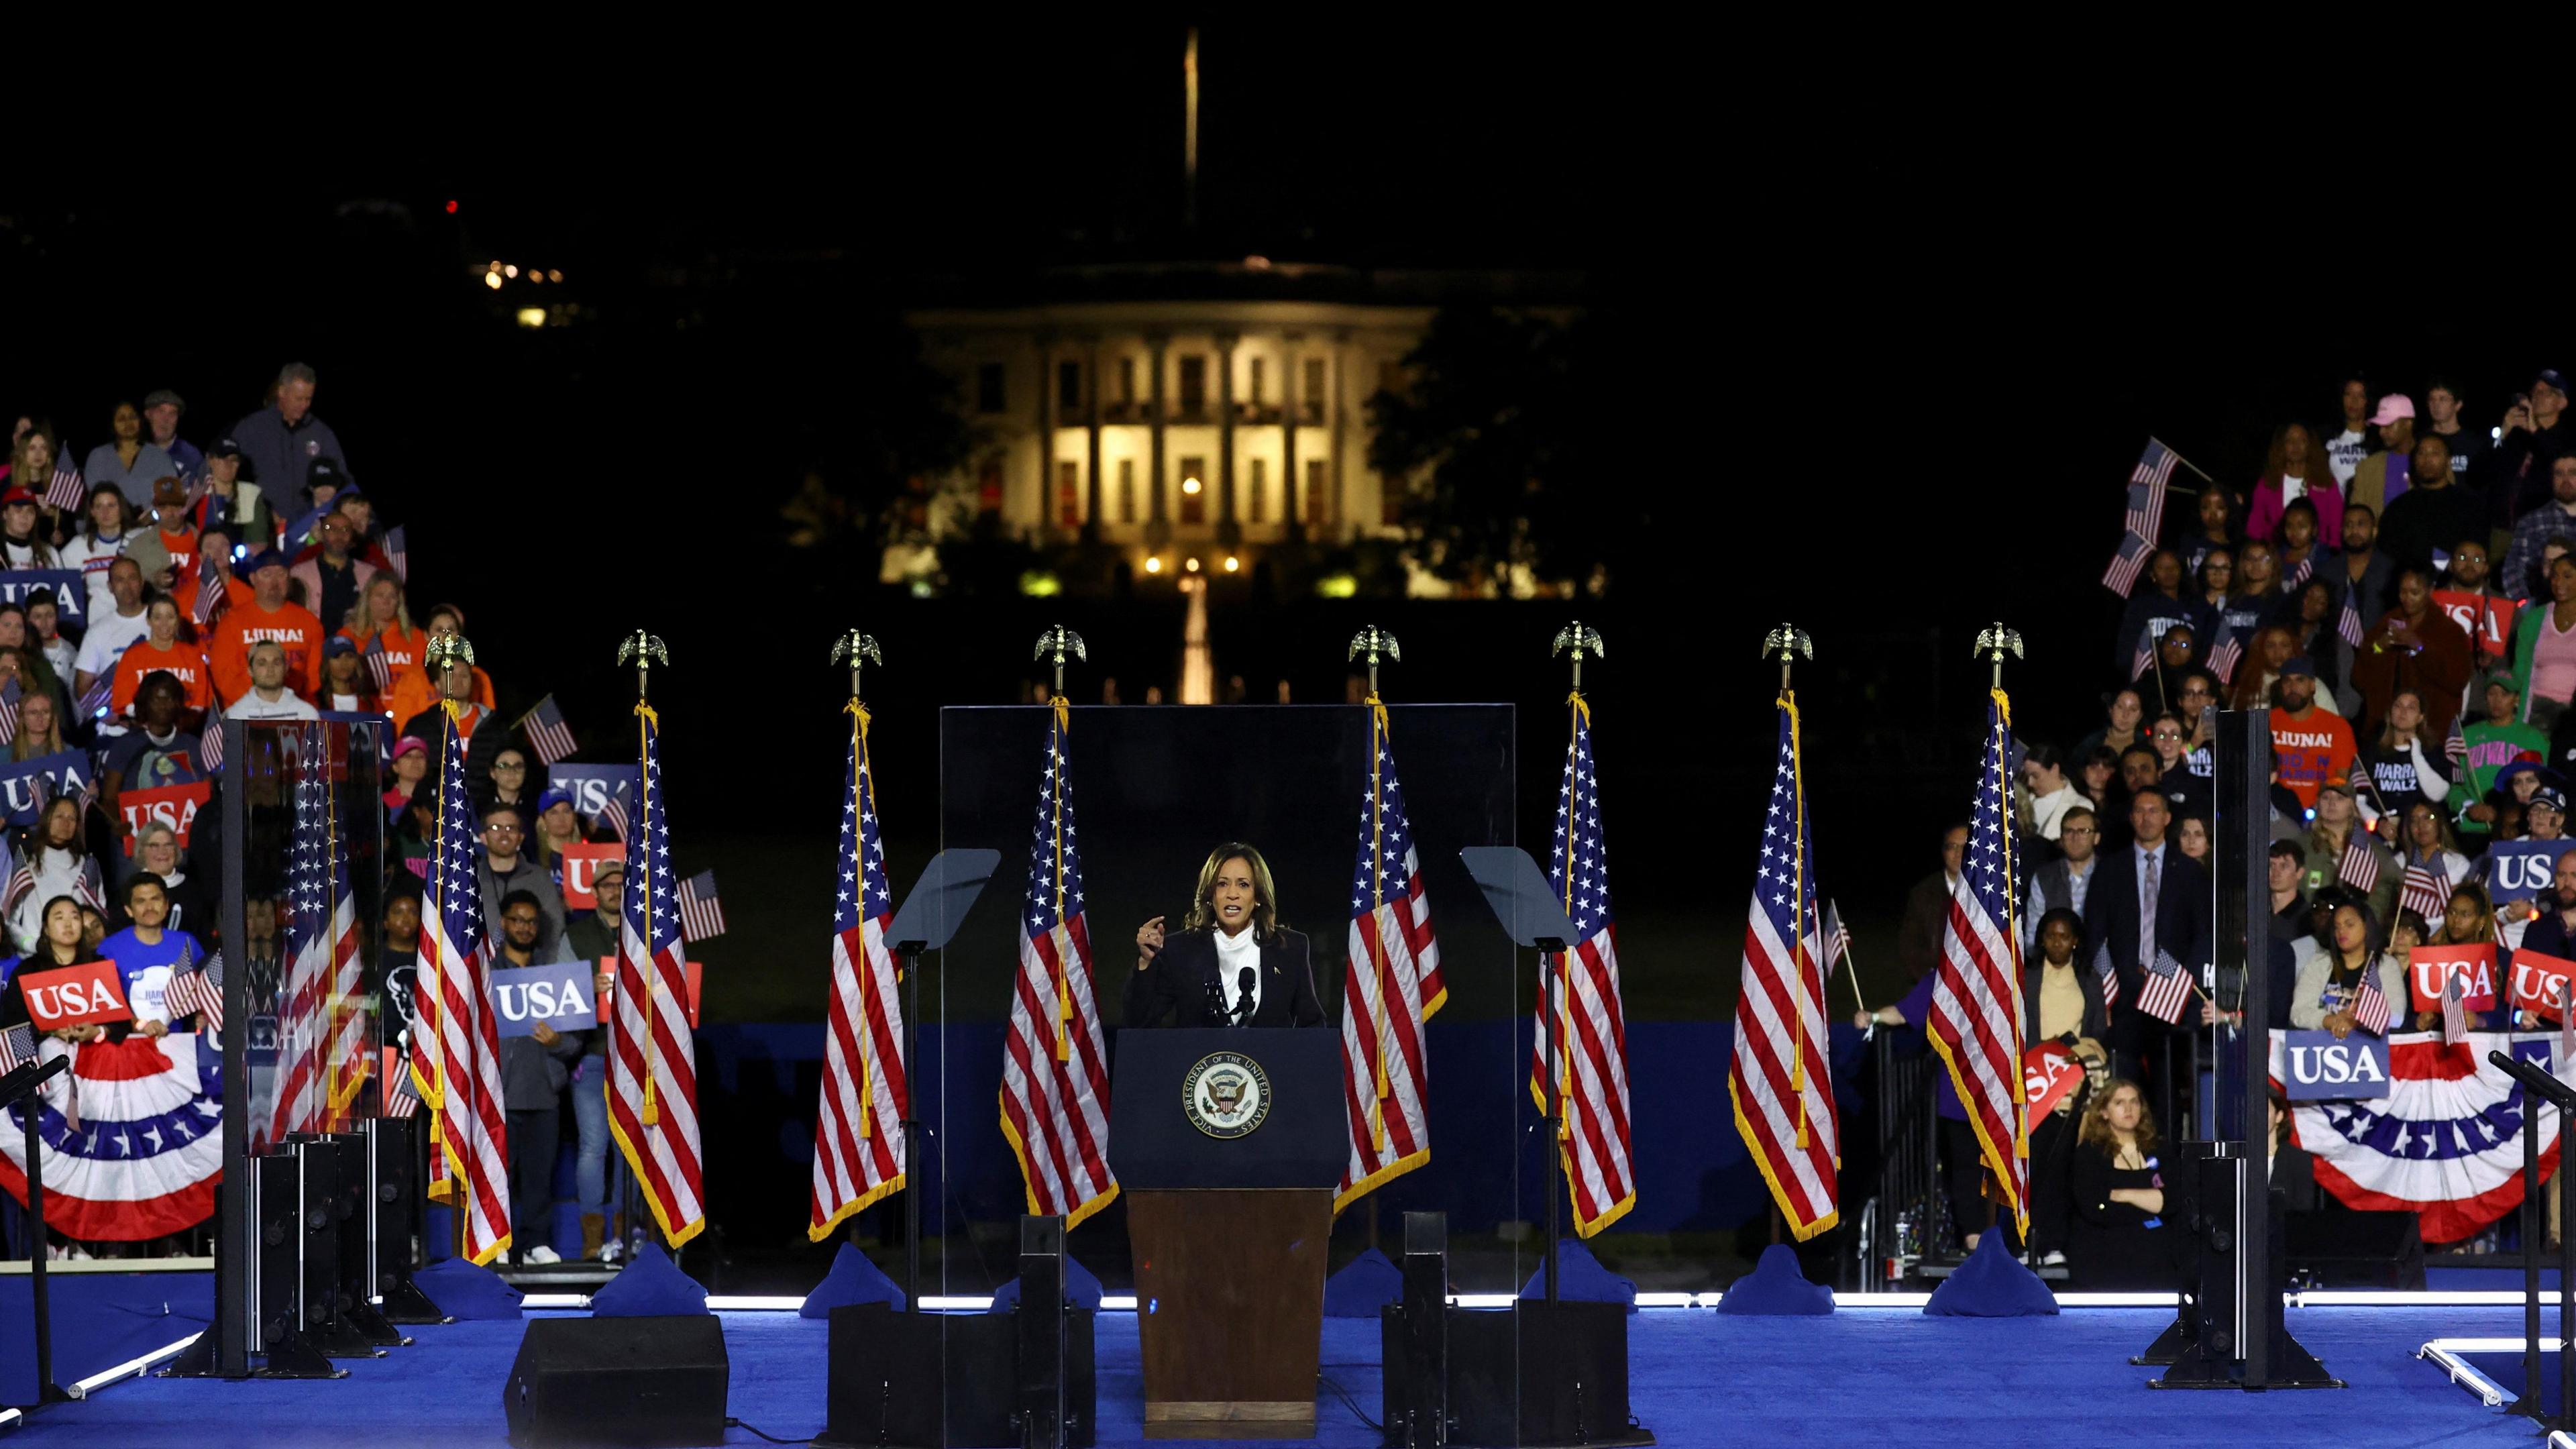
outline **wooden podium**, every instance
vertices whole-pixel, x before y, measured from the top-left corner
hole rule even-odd
[[[1120,1035],[1112,1100],[1111,1159],[1127,1202],[1142,1344],[1146,1435],[1150,1438],[1299,1438],[1314,1434],[1322,1309],[1334,1191],[1348,1159],[1338,1036],[1318,1029],[1215,1029],[1128,1030]]]

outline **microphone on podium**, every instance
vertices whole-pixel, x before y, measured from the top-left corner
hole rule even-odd
[[[1237,980],[1239,999],[1231,1014],[1247,1020],[1255,1008],[1254,994],[1257,978],[1254,967],[1246,966],[1239,970]]]

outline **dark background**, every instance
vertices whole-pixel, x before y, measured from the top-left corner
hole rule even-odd
[[[551,689],[591,759],[614,758],[631,692],[613,646],[640,625],[669,640],[674,666],[658,686],[682,866],[717,869],[733,929],[704,950],[716,1019],[818,1018],[846,679],[824,657],[836,632],[863,626],[888,652],[868,687],[898,877],[936,845],[938,708],[1024,699],[1030,639],[1057,620],[1083,630],[1132,698],[1179,675],[1176,599],[903,598],[787,542],[779,510],[810,470],[846,479],[881,442],[909,355],[895,313],[940,287],[1012,288],[1050,265],[1268,257],[1356,266],[1570,273],[1595,341],[1584,378],[1615,570],[1607,598],[1571,604],[1262,599],[1234,580],[1212,594],[1216,671],[1318,703],[1342,698],[1351,631],[1376,621],[1404,639],[1389,698],[1519,705],[1519,839],[1545,839],[1562,755],[1564,676],[1545,646],[1576,612],[1609,640],[1592,693],[1633,1016],[1714,1018],[1729,1012],[1773,730],[1764,630],[1794,619],[1818,649],[1799,677],[1821,877],[1855,923],[1874,998],[1893,991],[1892,916],[1967,797],[1985,680],[1968,641],[1999,618],[2029,642],[2010,678],[2021,734],[2068,744],[2097,722],[2118,603],[2097,581],[2118,537],[2126,472],[2149,433],[2242,487],[2276,422],[2324,419],[2354,369],[2384,392],[2456,377],[2481,429],[2535,366],[2568,366],[2564,172],[2555,123],[2517,131],[2510,85],[2463,118],[2469,62],[2428,61],[2419,103],[2392,65],[2384,105],[2341,104],[2348,72],[2313,63],[2307,43],[2133,36],[2121,52],[2025,62],[1969,32],[1805,42],[1684,28],[1297,26],[1265,14],[1205,25],[1200,224],[1182,225],[1180,20],[913,30],[832,27],[602,60],[540,34],[415,69],[214,68],[222,100],[41,118],[0,194],[0,408],[49,414],[86,453],[115,401],[175,387],[200,443],[254,406],[281,361],[309,361],[356,478],[411,535],[415,605],[454,598],[511,714]],[[490,257],[562,270],[581,325],[523,331],[478,275]]]

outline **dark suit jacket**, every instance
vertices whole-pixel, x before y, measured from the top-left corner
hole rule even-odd
[[[1207,984],[1218,979],[1220,959],[1213,931],[1205,928],[1172,934],[1149,968],[1132,973],[1127,989],[1125,1024],[1129,1027],[1223,1025],[1206,1019]],[[1256,1027],[1317,1026],[1326,1018],[1312,979],[1308,936],[1292,930],[1282,930],[1259,947],[1260,1003],[1249,1024]],[[1235,981],[1220,981],[1228,1005],[1239,996]]]
[[[2082,960],[2089,964],[2106,943],[2121,980],[2121,1006],[2125,1011],[2136,1002],[2142,974],[2139,960],[2140,891],[2134,844],[2105,851],[2087,899],[2088,934]],[[2203,866],[2180,853],[2168,836],[2160,862],[2156,942],[2198,980],[2201,966],[2211,960],[2211,882]]]

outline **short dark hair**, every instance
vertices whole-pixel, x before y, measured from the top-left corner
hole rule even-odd
[[[2378,517],[2378,511],[2368,504],[2360,501],[2348,501],[2345,505],[2345,516],[2349,517],[2353,512],[2357,511],[2370,515],[2375,522]]]
[[[495,816],[506,813],[523,826],[526,818],[520,807],[512,803],[495,800],[486,803],[480,812],[479,819],[487,823]]]
[[[2024,755],[2025,762],[2049,769],[2064,770],[2066,762],[2063,751],[2053,744],[2039,742],[2029,746]]]
[[[2097,813],[2092,807],[2084,805],[2075,805],[2067,808],[2059,815],[2059,827],[2061,834],[2069,823],[2079,816],[2095,823],[2098,829],[2099,821]]]
[[[2276,859],[2287,858],[2297,860],[2303,863],[2306,857],[2306,848],[2298,841],[2287,839],[2275,839],[2267,849],[2267,859]]]
[[[523,904],[538,912],[542,921],[543,909],[542,903],[532,891],[525,889],[514,889],[505,895],[500,904],[500,911],[505,914],[514,907]]]
[[[186,688],[170,670],[153,670],[145,675],[137,686],[137,698],[140,699],[165,688],[179,695],[184,702]]]
[[[2085,933],[2085,925],[2081,916],[2071,909],[2064,907],[2057,907],[2046,911],[2038,924],[2038,931],[2043,933],[2050,925],[2063,922],[2073,930],[2080,941]]]
[[[142,886],[148,885],[162,890],[166,895],[168,890],[167,883],[161,875],[148,870],[135,872],[124,881],[121,888],[120,900],[130,911],[135,891]]]

